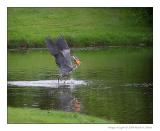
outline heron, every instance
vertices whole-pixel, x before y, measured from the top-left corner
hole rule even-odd
[[[59,79],[63,77],[67,77],[68,78],[74,69],[75,70],[80,64],[80,59],[75,56],[71,55],[69,46],[68,45],[66,40],[61,36],[62,37],[58,37],[55,41],[48,37],[45,40],[46,45],[50,53],[54,56],[55,60],[56,63],[59,68],[58,83],[59,85]]]

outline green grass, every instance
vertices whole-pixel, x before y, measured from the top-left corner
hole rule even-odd
[[[27,108],[18,108],[8,107],[8,123],[106,123],[111,124],[115,122],[113,121],[109,121],[101,119],[96,117],[84,115],[77,113],[66,112],[60,111],[50,111],[37,109]]]
[[[44,40],[46,36],[50,36],[54,38],[62,34],[67,40],[71,46],[78,47],[105,45],[111,45],[115,46],[120,45],[152,45],[152,37],[153,33],[152,28],[152,8],[18,8],[8,7],[8,48],[14,48],[18,47],[22,44],[26,44],[30,47],[44,47]]]

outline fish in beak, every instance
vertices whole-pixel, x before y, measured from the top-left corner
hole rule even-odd
[[[79,66],[81,62],[80,61],[77,57],[73,56],[74,63],[78,66]]]

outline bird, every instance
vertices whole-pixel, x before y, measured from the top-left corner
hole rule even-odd
[[[57,40],[52,40],[51,38],[47,37],[45,40],[46,45],[50,53],[54,56],[55,60],[56,63],[59,68],[58,82],[59,84],[59,79],[65,77],[69,77],[73,70],[75,70],[80,64],[81,63],[78,57],[71,55],[69,46],[68,46],[67,42],[64,38],[64,37],[61,36],[56,39]]]

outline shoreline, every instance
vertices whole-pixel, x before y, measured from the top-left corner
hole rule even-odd
[[[69,49],[74,50],[94,50],[101,49],[116,48],[153,48],[153,46],[135,46],[131,45],[133,46],[102,46],[88,47],[72,47]],[[10,51],[23,50],[29,50],[27,49],[32,50],[47,50],[47,48],[38,48],[32,47],[34,48],[30,47],[32,48],[8,48],[6,49]]]

